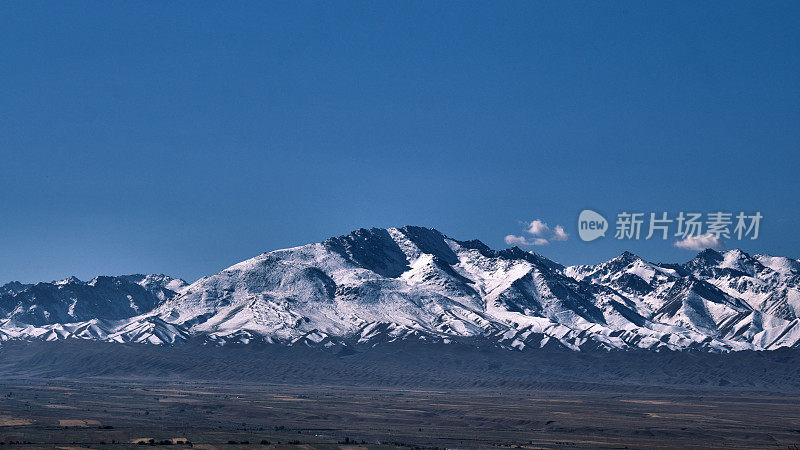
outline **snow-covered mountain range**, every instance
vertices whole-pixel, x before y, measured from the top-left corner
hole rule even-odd
[[[765,350],[800,346],[800,261],[789,258],[747,254],[739,250],[720,252],[707,249],[685,264],[653,264],[627,252],[602,264],[567,267],[516,247],[496,252],[479,241],[456,241],[433,229],[409,226],[401,228],[363,229],[319,243],[265,253],[190,284],[163,275],[99,277],[86,283],[73,278],[59,282],[28,285],[13,282],[0,287],[0,340],[53,340],[75,338],[122,342],[173,344],[192,339],[217,344],[265,342],[274,344],[322,346],[373,346],[392,341],[462,342],[516,349],[550,346],[582,349]]]

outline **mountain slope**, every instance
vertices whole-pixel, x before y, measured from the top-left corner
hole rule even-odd
[[[124,309],[119,299],[104,303],[100,297],[80,298],[70,316],[69,298],[78,288],[54,288],[67,293],[45,308],[32,301],[2,312],[10,319],[0,329],[0,339],[59,339],[72,338],[165,344],[195,339],[221,344],[258,342],[331,347],[373,346],[394,341],[462,342],[518,349],[554,346],[577,350],[600,349],[690,349],[716,351],[797,347],[800,340],[797,260],[749,255],[737,250],[721,253],[706,250],[686,264],[652,264],[627,252],[603,264],[566,267],[533,253],[514,248],[496,251],[477,241],[456,241],[433,229],[409,226],[385,229],[362,229],[318,243],[264,253],[185,287],[171,279],[115,279],[112,285],[134,284],[152,296]],[[0,290],[0,296],[19,297],[33,288],[11,283]],[[93,316],[90,307],[116,305]],[[93,285],[108,286],[101,276]]]
[[[13,282],[0,287],[0,315],[7,320],[33,325],[42,325],[82,321],[98,318],[111,320],[128,318],[151,311],[160,303],[174,296],[187,285],[183,280],[173,278],[163,275],[128,275],[126,276],[99,276],[86,283],[74,277],[57,282],[29,284]]]

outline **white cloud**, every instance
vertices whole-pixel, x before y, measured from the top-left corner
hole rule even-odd
[[[724,245],[723,241],[716,236],[710,233],[696,236],[688,236],[682,240],[676,242],[672,245],[679,248],[691,250],[700,250],[709,249],[720,250]]]
[[[504,240],[507,245],[529,245],[526,238],[523,236],[512,235],[509,235],[505,236]]]
[[[551,237],[552,240],[559,241],[564,241],[568,240],[569,236],[569,234],[565,232],[564,228],[560,225],[557,225],[553,230],[553,234]]]
[[[541,236],[552,233],[549,227],[544,221],[537,219],[529,223],[527,230],[526,229],[527,233],[531,234],[535,236]]]
[[[549,245],[549,240],[542,238],[534,238],[533,240],[529,240],[524,236],[511,235],[507,235],[504,239],[506,244],[509,245],[534,246]]]
[[[561,225],[557,225],[553,228],[539,218],[532,221],[524,224],[525,227],[524,232],[531,236],[519,235],[508,235],[504,238],[507,245],[530,246],[536,246],[549,245],[551,241],[564,241],[568,240],[569,236]]]

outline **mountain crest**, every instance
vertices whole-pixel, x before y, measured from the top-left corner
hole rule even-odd
[[[763,256],[753,257],[741,251],[703,251],[686,264],[652,264],[627,251],[601,264],[565,267],[536,253],[513,247],[496,251],[477,240],[458,241],[432,228],[408,226],[393,228],[364,228],[317,243],[264,253],[188,285],[182,280],[161,275],[98,276],[86,284],[76,278],[57,283],[22,284],[10,283],[0,288],[0,339],[89,339],[174,345],[191,338],[214,344],[262,342],[277,345],[304,345],[324,347],[372,346],[396,341],[463,342],[518,350],[556,345],[576,350],[597,349],[650,349],[725,351],[751,349],[765,350],[800,346],[800,280],[794,259]]]

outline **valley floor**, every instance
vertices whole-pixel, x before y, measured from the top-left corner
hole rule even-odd
[[[559,351],[518,352],[431,345],[399,345],[352,352],[280,347],[215,347],[184,345],[169,347],[72,341],[45,343],[3,342],[0,346],[0,440],[5,448],[105,448],[167,442],[190,441],[195,448],[240,448],[343,449],[411,447],[442,448],[793,448],[800,445],[800,396],[797,351],[725,354],[689,353],[582,353]]]
[[[475,448],[582,448],[586,447],[631,448],[681,448],[702,447],[747,448],[792,446],[800,442],[800,396],[719,394],[680,392],[646,394],[618,389],[579,391],[453,390],[314,386],[232,384],[221,383],[101,381],[29,380],[0,384],[0,440],[7,446],[22,442],[24,447],[82,447],[99,448],[123,445],[138,447],[137,442],[190,441],[195,448],[231,448],[264,447],[267,440],[273,448],[377,448],[403,446]]]

